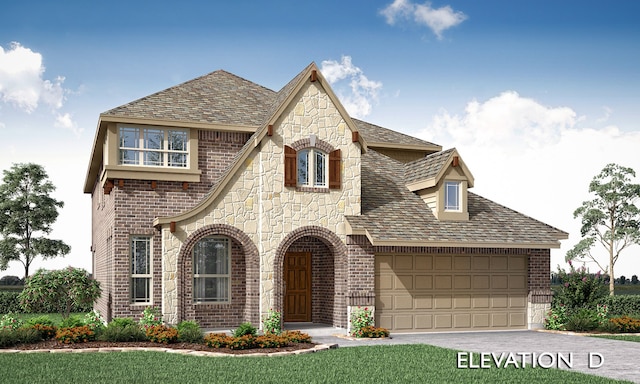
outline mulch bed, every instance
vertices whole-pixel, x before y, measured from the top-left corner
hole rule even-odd
[[[63,349],[107,348],[162,348],[188,350],[201,351],[216,352],[231,354],[271,353],[280,352],[289,352],[313,348],[317,344],[311,343],[292,343],[284,347],[278,348],[257,348],[241,350],[234,350],[227,348],[210,348],[204,344],[190,343],[177,343],[165,344],[150,342],[111,342],[93,341],[82,343],[63,344],[53,340],[48,340],[35,343],[16,345],[5,349],[20,350],[40,350]]]

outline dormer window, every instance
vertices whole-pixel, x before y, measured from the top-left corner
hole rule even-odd
[[[119,127],[119,164],[126,165],[133,165],[159,167],[180,167],[184,168],[188,167],[188,131],[180,129],[145,128],[126,126]]]
[[[304,149],[297,152],[297,165],[298,177],[297,182],[298,186],[317,187],[327,187],[328,172],[327,161],[327,154],[317,149]]]
[[[447,181],[444,186],[445,190],[445,202],[444,211],[461,211],[461,182],[455,182]]]

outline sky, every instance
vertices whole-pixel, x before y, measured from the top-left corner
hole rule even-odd
[[[13,163],[33,162],[43,165],[56,188],[54,196],[65,204],[50,236],[64,241],[73,248],[67,257],[35,262],[30,269],[75,266],[91,270],[91,196],[82,192],[99,113],[220,68],[277,91],[311,62],[316,62],[351,116],[439,144],[445,149],[456,147],[476,179],[472,191],[570,233],[560,249],[552,250],[551,269],[564,265],[565,253],[580,240],[580,223],[572,214],[589,196],[588,183],[609,162],[640,170],[640,22],[640,2],[616,0],[515,1],[503,0],[447,0],[426,2],[406,0],[374,0],[303,2],[290,0],[214,2],[185,0],[178,2],[160,1],[58,2],[25,0],[4,3],[0,28],[0,170],[8,170]],[[640,246],[625,250],[616,265],[616,275],[640,274]],[[15,261],[1,275],[24,275],[23,266]],[[594,251],[606,265],[603,250]],[[586,264],[595,273],[595,264]]]

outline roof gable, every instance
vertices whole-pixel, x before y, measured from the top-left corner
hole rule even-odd
[[[436,186],[443,176],[445,176],[450,165],[458,167],[459,166],[462,173],[467,179],[469,187],[473,187],[474,182],[474,178],[470,171],[454,147],[445,151],[437,152],[420,159],[405,164],[403,173],[407,187],[412,191],[416,191]]]

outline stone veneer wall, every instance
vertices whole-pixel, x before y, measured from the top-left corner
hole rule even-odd
[[[92,195],[92,218],[93,232],[92,247],[94,254],[94,274],[103,287],[103,294],[95,306],[106,318],[121,317],[139,317],[144,307],[151,305],[160,306],[162,301],[162,234],[153,228],[152,224],[154,217],[178,214],[200,202],[249,137],[248,133],[238,133],[199,131],[198,165],[202,173],[200,183],[191,183],[185,191],[181,182],[157,181],[156,188],[152,190],[151,181],[137,180],[124,180],[122,188],[117,181],[110,194],[105,195],[99,184],[95,186]],[[152,237],[152,302],[148,304],[132,304],[130,300],[130,239],[131,235],[146,235]]]
[[[280,285],[282,277],[277,275],[276,267],[282,269],[282,258],[276,261],[276,252],[286,236],[297,229],[312,226],[322,227],[339,239],[343,249],[346,241],[345,215],[358,215],[360,211],[360,144],[352,142],[352,135],[345,121],[318,82],[306,83],[274,124],[274,134],[263,139],[259,146],[255,148],[214,202],[203,212],[177,224],[176,232],[170,233],[168,226],[163,227],[162,234],[165,262],[162,280],[166,284],[176,283],[177,273],[176,266],[181,247],[198,229],[215,224],[225,224],[236,228],[247,235],[258,249],[260,256],[260,313],[264,314],[270,308],[278,308],[281,298],[276,296],[276,285]],[[309,137],[311,134],[334,147],[341,149],[342,183],[340,190],[327,190],[320,193],[298,191],[294,188],[284,187],[284,146]],[[177,293],[165,291],[163,303],[178,302]],[[170,311],[165,308],[164,317],[177,320],[177,306]],[[344,288],[335,286],[337,296],[344,295]],[[346,308],[341,304],[336,304],[334,312],[342,305],[342,313],[346,313]],[[330,249],[336,254],[336,245]]]

